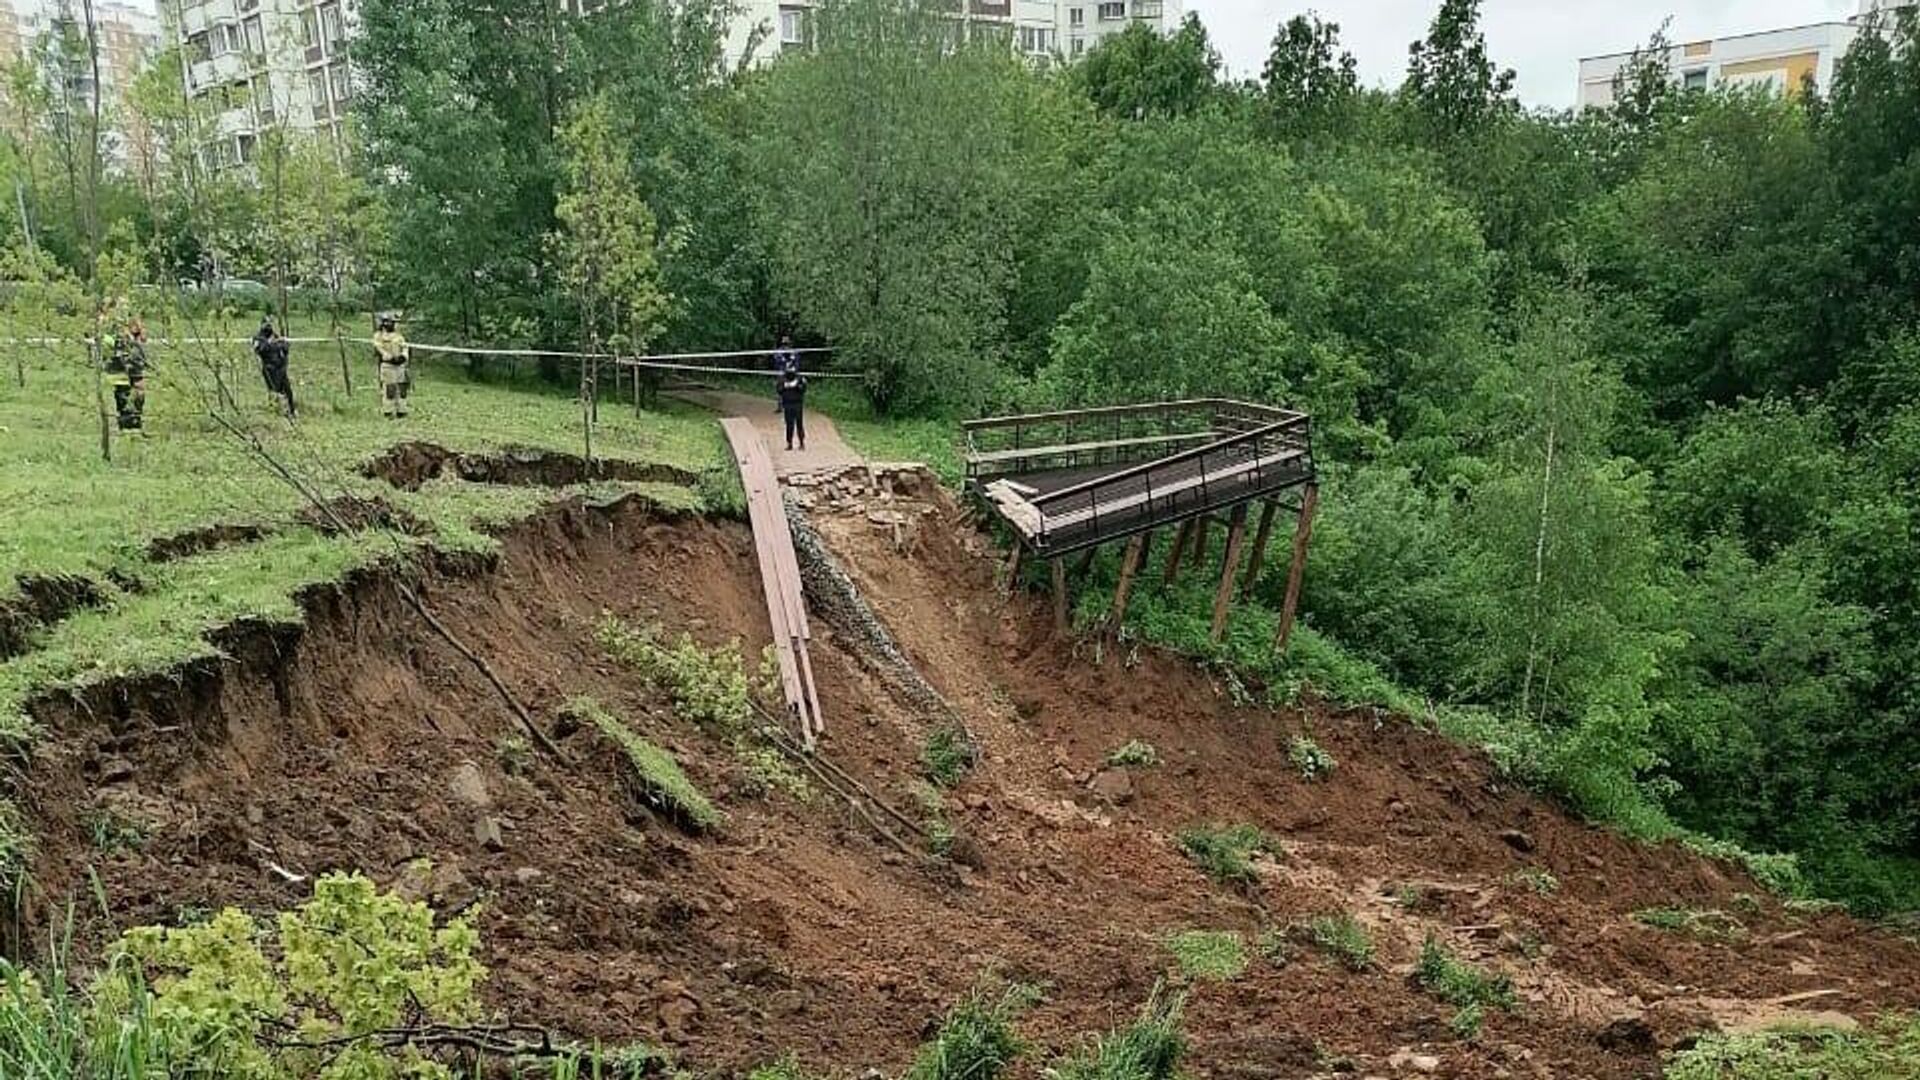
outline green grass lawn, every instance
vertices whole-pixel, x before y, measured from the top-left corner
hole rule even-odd
[[[168,668],[212,653],[206,631],[244,617],[292,619],[296,591],[422,542],[390,531],[331,538],[296,522],[303,501],[208,417],[209,353],[191,357],[154,349],[145,438],[115,438],[111,463],[101,458],[92,372],[78,348],[70,356],[35,347],[27,358],[25,389],[14,381],[15,355],[0,364],[0,604],[17,599],[22,575],[72,575],[92,581],[103,602],[38,631],[27,652],[0,663],[0,736],[29,734],[22,707],[39,691]],[[485,549],[489,531],[581,489],[561,491],[437,480],[412,493],[358,475],[357,466],[394,444],[417,439],[467,453],[517,446],[581,453],[580,417],[572,395],[541,386],[484,384],[442,360],[415,362],[414,415],[400,423],[381,417],[371,361],[354,351],[356,393],[343,392],[337,352],[321,346],[296,346],[292,369],[301,404],[301,422],[289,426],[274,410],[249,351],[239,344],[221,351],[243,420],[275,453],[328,495],[376,496],[434,528],[430,542],[446,549]],[[664,463],[696,473],[723,465],[722,444],[710,416],[689,408],[645,413],[613,403],[602,407],[595,448],[601,457]],[[262,525],[265,537],[165,563],[147,557],[149,542],[215,523]],[[696,505],[692,490],[662,485],[605,485],[608,492],[645,486],[654,497]]]

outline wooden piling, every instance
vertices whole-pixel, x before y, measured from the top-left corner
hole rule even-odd
[[[1264,565],[1271,538],[1272,527],[1277,516],[1278,500],[1269,499],[1264,501],[1247,570],[1242,582],[1242,592],[1251,592],[1264,569]]]
[[[1221,574],[1214,605],[1211,639],[1216,645],[1223,640],[1235,587],[1248,516],[1246,503],[1234,507],[1231,516]]]
[[[1049,560],[1051,569],[1056,630],[1063,634],[1070,630],[1070,618],[1066,572],[1063,558],[1057,557]]]
[[[1145,557],[1148,534],[1142,533],[1131,538],[1125,551],[1109,621],[1117,631],[1123,624],[1135,575]]]
[[[1310,542],[1313,518],[1318,504],[1318,484],[1308,484],[1305,489],[1294,541],[1290,572],[1275,648],[1283,652],[1287,649],[1292,632],[1302,585],[1306,558]]]
[[[1189,543],[1192,522],[1186,522],[1178,526],[1165,569],[1164,583],[1169,586],[1176,581],[1181,567],[1181,563]]]

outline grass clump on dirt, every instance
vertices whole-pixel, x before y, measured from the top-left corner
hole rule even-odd
[[[1239,935],[1229,931],[1187,930],[1170,935],[1164,943],[1176,960],[1183,975],[1193,980],[1230,981],[1244,974],[1248,964],[1246,949]]]
[[[1513,884],[1541,896],[1551,896],[1559,891],[1561,884],[1558,878],[1548,870],[1538,867],[1527,867],[1508,874],[1508,880]]]
[[[1736,917],[1724,911],[1681,908],[1650,908],[1633,912],[1633,921],[1653,928],[1687,935],[1706,942],[1723,944],[1741,941],[1746,937],[1746,926]]]
[[[1510,977],[1490,973],[1454,955],[1430,935],[1424,941],[1418,965],[1414,973],[1414,981],[1434,997],[1459,1009],[1450,1024],[1455,1033],[1466,1039],[1477,1037],[1487,1009],[1492,1007],[1511,1012],[1515,1005],[1515,996]]]
[[[1337,769],[1337,760],[1310,738],[1305,736],[1296,736],[1289,743],[1288,756],[1289,760],[1302,777],[1309,781],[1324,779]]]
[[[642,801],[695,833],[712,831],[724,823],[724,816],[686,775],[672,755],[634,732],[593,699],[582,697],[567,703],[566,713],[583,724],[591,724],[623,751],[632,768],[631,781]]]
[[[1279,852],[1278,843],[1256,826],[1243,824],[1229,827],[1207,827],[1191,829],[1180,834],[1178,841],[1181,851],[1217,883],[1246,885],[1256,882],[1259,876],[1252,861],[1254,855],[1262,853],[1273,855]]]
[[[1666,1066],[1663,1080],[1902,1080],[1920,1080],[1920,1017],[1889,1017],[1873,1027],[1851,1032],[1828,1028],[1794,1028],[1739,1035],[1708,1034],[1693,1047],[1675,1055]]]
[[[669,643],[654,627],[635,626],[610,614],[604,616],[597,630],[598,641],[608,653],[669,694],[680,713],[714,734],[732,737],[752,726],[752,686],[744,659],[737,646],[708,651],[686,633]]]
[[[1136,1020],[1054,1063],[1045,1072],[1046,1080],[1173,1080],[1180,1076],[1179,1065],[1187,1047],[1183,1024],[1185,995],[1166,992],[1164,986],[1156,986]]]
[[[931,1040],[923,1044],[903,1080],[995,1080],[1026,1051],[1025,1043],[1013,1032],[1013,1022],[1040,999],[1036,988],[1018,983],[1003,990],[997,997],[978,989],[949,1013]]]
[[[977,763],[977,751],[965,732],[952,725],[940,725],[930,732],[921,750],[921,763],[929,780],[942,788],[955,787]]]
[[[808,1072],[795,1055],[790,1054],[777,1061],[758,1066],[747,1073],[746,1080],[816,1080],[814,1074]]]
[[[1350,913],[1338,913],[1318,917],[1309,921],[1301,931],[1308,943],[1339,962],[1351,972],[1365,972],[1373,966],[1376,949],[1370,934]]]
[[[1135,739],[1114,750],[1107,758],[1107,765],[1118,768],[1150,768],[1159,765],[1159,756],[1155,747],[1144,741]]]
[[[931,784],[915,782],[912,793],[921,811],[921,821],[927,853],[937,859],[946,859],[951,857],[959,841],[959,833],[950,820],[943,791]]]

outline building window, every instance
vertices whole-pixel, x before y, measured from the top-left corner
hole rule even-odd
[[[1080,7],[1074,7],[1069,9],[1069,25],[1075,27],[1079,27],[1084,25],[1084,8]]]
[[[782,7],[779,11],[779,25],[780,41],[783,46],[795,46],[804,44],[806,31],[806,9],[797,7]]]
[[[1709,86],[1709,75],[1705,68],[1689,70],[1683,73],[1683,90],[1707,90]]]
[[[303,48],[312,49],[320,44],[320,39],[317,10],[311,8],[302,11],[300,15],[301,29],[301,44]]]
[[[340,6],[336,3],[331,3],[318,8],[323,38],[328,47],[329,53],[335,51],[344,38],[345,33]]]
[[[327,110],[328,98],[326,70],[318,67],[309,70],[307,74],[311,104],[316,115],[324,115]]]
[[[1074,57],[1079,57],[1085,52],[1085,41],[1080,38],[1076,37],[1071,40],[1070,54]]]
[[[1125,18],[1125,2],[1121,0],[1121,2],[1103,2],[1098,5],[1098,17],[1103,20],[1119,20]]]
[[[352,97],[348,65],[337,61],[329,67],[328,72],[336,111],[343,111]]]
[[[244,32],[248,49],[252,55],[263,58],[266,54],[266,48],[261,17],[257,15],[248,19],[244,25]]]

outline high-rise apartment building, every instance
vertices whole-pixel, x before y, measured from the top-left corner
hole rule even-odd
[[[291,130],[324,132],[338,137],[354,93],[347,48],[356,21],[350,0],[159,0],[171,7],[168,12],[184,54],[185,91],[196,101],[212,104],[213,130],[204,141],[208,164],[218,166],[250,163],[261,131],[281,123]]]
[[[970,32],[1000,33],[1017,52],[1038,59],[1077,58],[1105,38],[1138,21],[1169,34],[1182,18],[1181,0],[964,0],[964,15],[956,2],[954,18]],[[725,51],[730,62],[738,65],[756,38],[760,41],[753,60],[763,63],[782,52],[806,47],[812,0],[746,0],[729,28]]]

